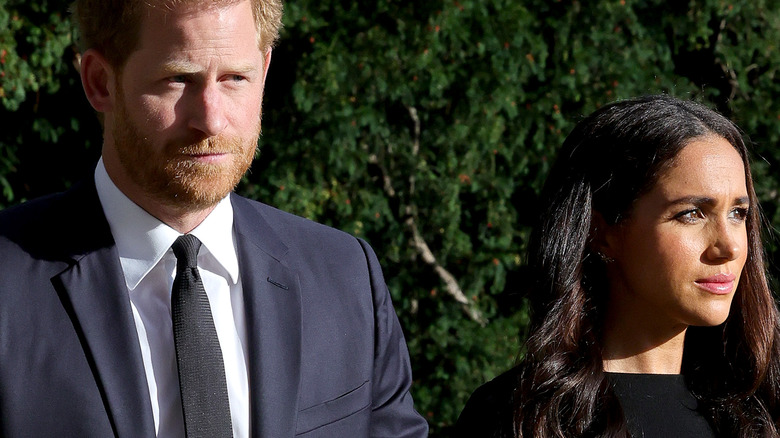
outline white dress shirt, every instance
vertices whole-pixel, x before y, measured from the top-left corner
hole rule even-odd
[[[146,375],[157,438],[185,437],[171,317],[171,291],[177,262],[170,247],[181,234],[149,214],[124,195],[115,185],[108,175],[101,158],[95,172],[95,181],[99,198],[117,247],[130,299]],[[198,256],[198,267],[209,300],[226,370],[227,385],[234,437],[248,437],[250,428],[245,316],[241,282],[233,228],[233,210],[228,195],[216,207],[203,222],[190,232],[203,243]]]

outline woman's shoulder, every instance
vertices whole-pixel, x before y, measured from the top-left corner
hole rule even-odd
[[[520,373],[520,367],[515,367],[481,386],[471,395],[459,417],[456,426],[456,437],[464,438],[469,437],[487,437],[502,438],[514,436],[514,395],[518,384]]]

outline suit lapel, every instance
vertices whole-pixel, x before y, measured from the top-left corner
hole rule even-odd
[[[233,195],[234,223],[236,231],[239,260],[247,318],[250,400],[253,437],[291,437],[295,435],[295,428],[301,361],[301,308],[300,287],[296,273],[283,263],[287,249],[257,209],[245,199]]]
[[[69,311],[91,365],[116,435],[122,437],[154,436],[154,425],[150,399],[131,308],[117,251],[98,200],[94,185],[90,183],[74,191],[65,204],[83,213],[69,224],[72,228],[63,239],[74,262],[68,269],[52,279],[65,305],[70,307]]]

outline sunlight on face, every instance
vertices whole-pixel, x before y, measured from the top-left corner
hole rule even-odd
[[[620,303],[614,308],[645,328],[681,326],[709,326],[721,324],[726,320],[747,256],[747,238],[746,223],[749,206],[743,161],[733,146],[721,137],[709,136],[695,139],[681,150],[672,166],[661,173],[655,186],[646,194],[637,200],[628,218],[616,226],[609,236],[610,255],[616,261],[607,265],[610,284],[610,299]]]
[[[153,199],[157,203],[183,210],[197,211],[213,206],[233,189],[250,166],[256,150],[260,127],[265,57],[256,44],[256,29],[249,0],[226,6],[216,6],[202,10],[182,6],[170,11],[150,10],[142,22],[138,49],[131,54],[122,70],[117,89],[116,109],[106,143],[110,149],[104,156],[108,173],[120,189],[133,199],[132,194]]]

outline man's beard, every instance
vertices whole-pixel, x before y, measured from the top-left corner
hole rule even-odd
[[[259,119],[255,134],[247,138],[227,137],[222,135],[207,138],[194,143],[170,142],[156,148],[149,137],[143,136],[137,126],[129,117],[123,96],[118,96],[118,109],[112,134],[120,162],[130,179],[148,196],[158,202],[183,212],[199,211],[214,206],[229,193],[233,190],[251,165],[257,146],[260,128]],[[214,164],[195,161],[189,154],[226,153],[231,157],[230,163]]]

